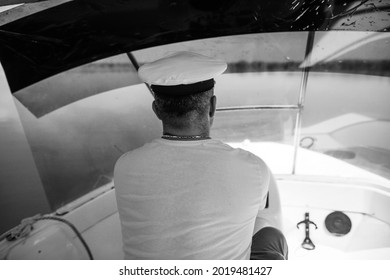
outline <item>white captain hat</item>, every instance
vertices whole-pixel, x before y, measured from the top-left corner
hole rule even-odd
[[[178,96],[204,92],[214,87],[214,78],[222,74],[227,69],[227,63],[223,61],[196,53],[182,51],[143,65],[138,70],[138,75],[142,81],[150,85],[153,92],[162,94]]]

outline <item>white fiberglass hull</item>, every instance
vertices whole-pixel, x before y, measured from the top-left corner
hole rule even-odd
[[[331,181],[327,182],[320,182],[304,178],[294,178],[290,176],[283,178],[279,177],[278,181],[282,210],[282,227],[289,244],[289,259],[390,259],[390,193],[377,186],[373,185]],[[116,208],[114,189],[108,185],[100,189],[101,193],[94,198],[90,194],[72,205],[60,210],[69,212],[60,217],[72,223],[81,233],[92,253],[94,259],[123,259],[119,218]],[[34,230],[26,237],[16,241],[3,241],[0,245],[0,255],[2,259],[87,259],[88,255],[85,249],[71,228],[60,222],[50,221],[38,221],[34,226]],[[326,216],[336,210],[344,212],[351,219],[352,225],[351,231],[344,236],[337,236],[328,232],[324,223]],[[310,227],[310,237],[315,246],[315,250],[307,250],[302,248],[301,244],[305,236],[305,231],[301,226],[298,230],[296,224],[303,220],[306,212],[310,213],[310,220],[317,224],[318,228]]]

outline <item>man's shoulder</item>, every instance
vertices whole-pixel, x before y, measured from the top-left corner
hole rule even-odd
[[[230,153],[236,157],[241,159],[247,161],[254,163],[254,164],[262,166],[263,168],[267,168],[267,166],[263,159],[255,154],[247,150],[243,149],[239,147],[234,147],[228,144],[221,141],[219,141],[218,145],[220,145],[221,149],[225,150]]]
[[[123,162],[134,160],[141,157],[141,158],[145,157],[145,154],[149,152],[154,144],[154,140],[150,142],[146,143],[141,146],[126,152],[119,157],[116,162],[116,166]]]
[[[237,149],[247,158],[252,161],[256,164],[260,166],[264,169],[268,169],[267,165],[262,158],[249,151],[239,148],[235,148]]]

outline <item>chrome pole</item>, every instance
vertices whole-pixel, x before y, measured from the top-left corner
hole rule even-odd
[[[292,174],[296,174],[296,163],[299,145],[301,133],[302,114],[303,112],[305,102],[307,83],[310,70],[310,67],[306,66],[308,62],[304,67],[300,87],[300,91],[299,96],[298,105],[299,111],[298,109],[297,116],[295,126],[294,149]],[[307,39],[305,54],[305,61],[309,61],[313,46],[314,43],[315,31],[309,31]]]
[[[138,63],[138,62],[134,56],[131,52],[128,52],[126,53],[129,59],[137,71],[138,71],[138,70],[140,66]],[[149,91],[152,95],[153,97],[154,95],[154,94],[151,88],[148,84],[145,83],[145,84],[147,87]]]

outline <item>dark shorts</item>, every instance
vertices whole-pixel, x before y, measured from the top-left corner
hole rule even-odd
[[[251,255],[250,260],[288,260],[288,249],[287,242],[282,232],[276,228],[270,227],[265,227],[258,231],[252,238]]]

